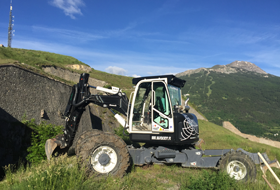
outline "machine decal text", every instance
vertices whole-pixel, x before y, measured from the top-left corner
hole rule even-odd
[[[151,139],[154,140],[171,140],[171,137],[169,136],[152,136]]]

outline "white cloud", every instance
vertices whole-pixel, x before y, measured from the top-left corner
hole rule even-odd
[[[165,75],[176,75],[178,73],[165,73]],[[184,72],[183,70],[182,72]]]
[[[84,6],[84,4],[83,0],[52,0],[50,3],[54,6],[59,8],[63,10],[65,14],[65,15],[69,16],[73,19],[77,18],[73,15],[76,14],[82,15],[81,9],[78,7],[83,6]]]
[[[121,75],[125,75],[126,71],[127,72],[125,69],[118,67],[114,66],[110,66],[106,68],[105,71],[106,71],[113,74]]]
[[[82,31],[73,30],[57,28],[46,27],[38,26],[32,26],[32,29],[36,32],[40,31],[39,32],[49,36],[54,36],[59,39],[64,38],[67,40],[75,41],[76,43],[79,42],[84,42],[97,40],[102,39],[107,37],[102,35],[96,34],[94,34]],[[54,34],[55,32],[55,36]]]
[[[133,74],[132,77],[136,78],[141,77],[140,75]]]

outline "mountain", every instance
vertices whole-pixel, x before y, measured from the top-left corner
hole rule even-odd
[[[231,63],[226,65],[216,65],[211,68],[201,68],[194,70],[188,70],[177,74],[176,76],[183,76],[201,72],[202,71],[212,71],[221,73],[225,73],[227,74],[241,72],[245,73],[249,71],[250,72],[258,73],[259,74],[263,74],[266,78],[268,73],[267,73],[260,68],[254,64],[250,62],[244,61],[235,61]]]
[[[279,115],[280,111],[280,77],[268,74],[264,71],[252,63],[243,61],[235,61],[226,65],[217,65],[210,68],[201,68],[194,70],[189,70],[178,74],[177,76],[187,81],[182,91],[185,94],[190,94],[190,101],[195,107],[199,111],[210,121],[222,126],[222,121],[229,121],[238,128],[241,132],[280,141],[280,137],[275,135],[280,132],[280,119]]]

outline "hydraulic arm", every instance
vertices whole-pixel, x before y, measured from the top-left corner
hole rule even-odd
[[[93,103],[97,105],[101,106],[105,108],[112,108],[116,110],[125,115],[127,115],[128,99],[125,93],[122,93],[119,88],[113,87],[112,90],[100,87],[90,86],[88,83],[89,74],[84,73],[80,75],[79,83],[78,83],[72,87],[72,91],[70,95],[68,103],[66,107],[64,115],[66,122],[64,133],[61,135],[56,136],[56,138],[50,139],[46,141],[45,148],[46,154],[49,160],[57,146],[61,149],[65,149],[66,152],[72,144],[82,115],[86,107],[89,103]],[[106,95],[91,95],[89,89],[90,87],[106,93]],[[122,119],[117,113],[115,116],[118,121]]]

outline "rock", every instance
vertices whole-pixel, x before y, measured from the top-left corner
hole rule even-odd
[[[250,62],[244,61],[235,61],[231,63],[227,65],[225,65],[233,68],[245,69],[243,70],[245,70],[254,72],[262,74],[268,74],[260,68],[254,64]]]
[[[40,116],[42,117],[40,118],[43,118],[45,113],[44,109],[42,109],[41,112]]]
[[[263,74],[266,78],[268,77],[267,73],[260,68],[254,64],[250,62],[244,61],[235,61],[231,63],[226,65],[216,65],[211,68],[201,68],[193,70],[189,70],[176,74],[177,77],[189,75],[200,72],[207,71],[209,74],[209,71],[213,71],[215,72],[228,74],[240,72],[246,72],[248,71],[256,73]]]
[[[84,71],[88,73],[89,72],[91,71],[91,67],[83,65],[75,64],[73,65],[67,65],[66,67],[76,70]]]

